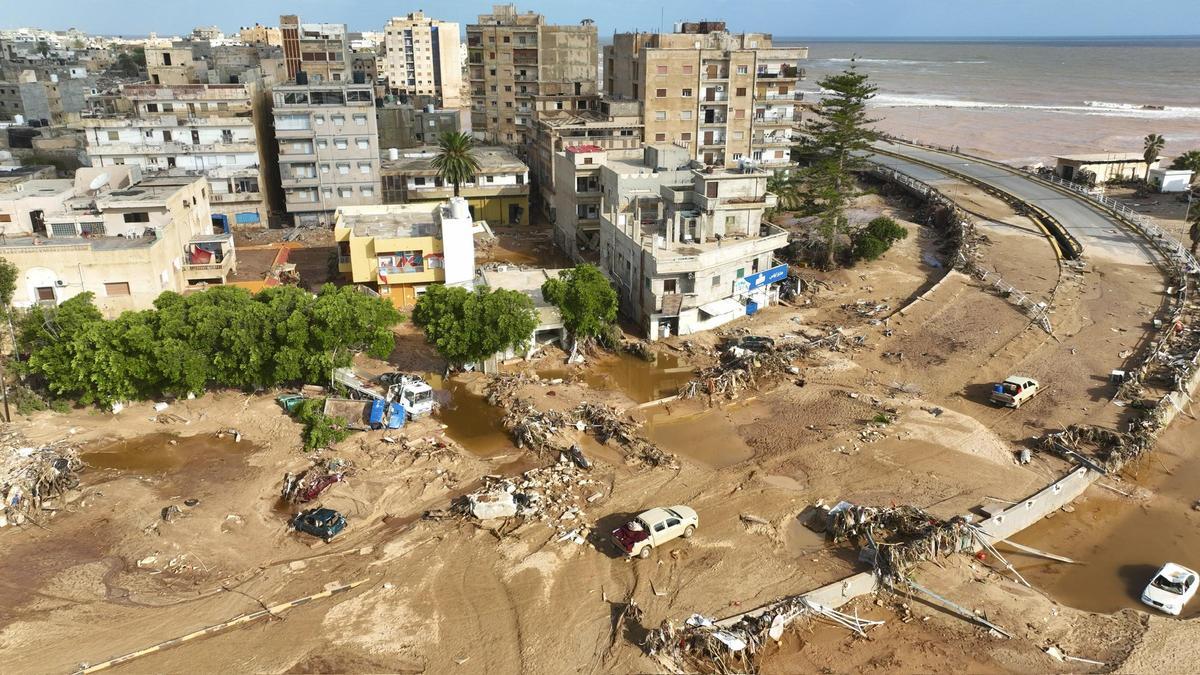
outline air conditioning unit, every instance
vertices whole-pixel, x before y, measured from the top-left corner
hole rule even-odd
[[[715,87],[715,91],[719,92],[723,92],[725,89],[724,85],[716,85]]]
[[[693,271],[691,272],[686,273],[686,278],[693,280],[696,278],[696,272]]]
[[[55,282],[55,286],[58,287],[62,288],[67,286],[66,282],[62,280],[56,280]]]

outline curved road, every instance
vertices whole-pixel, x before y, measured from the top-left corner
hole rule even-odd
[[[877,149],[923,162],[982,181],[1042,209],[1065,227],[1082,244],[1084,256],[1101,256],[1123,264],[1138,265],[1154,265],[1157,260],[1155,251],[1110,215],[1088,203],[1084,198],[1071,196],[1029,176],[1016,169],[1007,169],[959,155],[885,142],[875,144]],[[916,162],[876,153],[872,161],[925,182],[933,184],[957,180],[952,173],[945,173]]]

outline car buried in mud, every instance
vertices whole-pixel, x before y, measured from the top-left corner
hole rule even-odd
[[[649,558],[653,549],[679,537],[690,538],[698,526],[698,514],[689,507],[680,505],[666,508],[654,508],[640,514],[623,526],[612,531],[612,539],[619,549],[628,557]]]
[[[296,530],[321,538],[327,543],[346,528],[347,522],[344,516],[335,510],[326,508],[316,508],[300,512],[294,519],[292,524]]]
[[[1196,572],[1175,563],[1168,562],[1157,572],[1142,594],[1141,599],[1143,603],[1175,616],[1180,615],[1185,605],[1195,596],[1200,578]]]

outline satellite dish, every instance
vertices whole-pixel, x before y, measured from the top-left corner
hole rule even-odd
[[[110,177],[108,173],[104,172],[96,176],[89,184],[88,189],[93,191],[98,190],[109,183]]]

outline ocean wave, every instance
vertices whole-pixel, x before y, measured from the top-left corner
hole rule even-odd
[[[1014,109],[1097,116],[1144,118],[1151,119],[1172,119],[1191,118],[1200,119],[1200,107],[1166,106],[1159,108],[1150,108],[1133,104],[1086,101],[1081,105],[1056,105],[1005,103],[957,99],[933,96],[915,96],[880,94],[872,100],[873,106],[894,108],[913,107],[929,107],[975,109]]]

